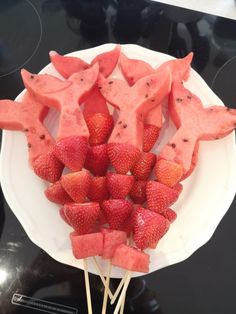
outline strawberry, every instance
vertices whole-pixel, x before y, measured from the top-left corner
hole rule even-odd
[[[140,153],[139,149],[132,145],[120,143],[110,143],[107,145],[108,155],[110,160],[117,173],[126,174],[132,167],[138,158]]]
[[[133,232],[134,236],[133,237],[136,245],[139,249],[143,250],[152,245],[161,239],[168,230],[170,224],[168,220],[161,215],[144,208],[138,208],[135,212],[133,218]]]
[[[113,199],[111,200],[107,200],[102,203],[102,209],[105,216],[106,217],[110,227],[112,229],[120,230],[125,225],[131,214],[133,209],[132,203],[130,201],[122,199]]]
[[[89,188],[88,195],[87,195],[90,200],[99,202],[105,200],[109,198],[109,194],[106,183],[106,177],[102,177],[91,177],[90,187]]]
[[[114,125],[113,117],[111,115],[107,115],[102,113],[94,113],[96,114],[89,115],[85,118],[89,131],[90,135],[89,140],[89,142],[91,146],[96,145],[98,145],[106,143],[110,135]]]
[[[162,215],[171,223],[175,221],[177,217],[177,214],[170,208],[168,208]]]
[[[130,192],[130,197],[135,203],[142,204],[146,201],[146,186],[147,182],[145,181],[135,181]]]
[[[147,205],[150,210],[160,213],[162,213],[177,200],[178,196],[178,192],[175,190],[161,183],[154,181],[149,181],[146,187]]]
[[[181,179],[183,175],[184,170],[182,166],[182,165],[179,164],[172,161],[167,160],[163,159],[159,159],[156,163],[155,168],[155,174],[158,182],[162,183],[168,186],[172,187],[178,183]]]
[[[155,144],[159,136],[160,130],[157,126],[150,124],[144,124],[143,139],[143,151],[145,152],[149,152]]]
[[[64,221],[65,222],[69,225],[70,225],[70,223],[65,215],[64,211],[64,207],[62,207],[61,209],[60,207],[59,213],[61,217]]]
[[[114,173],[107,173],[106,177],[106,181],[107,187],[110,193],[112,198],[117,199],[122,199],[126,197],[129,193],[131,189],[134,182],[134,177],[129,175],[120,174]]]
[[[45,195],[49,201],[60,204],[62,204],[62,205],[69,202],[72,202],[72,199],[64,189],[62,186],[60,181],[56,181],[56,182],[52,184],[44,191]]]
[[[73,201],[80,203],[86,202],[85,201],[88,192],[91,180],[91,176],[87,170],[83,170],[81,171],[67,174],[62,176],[61,179],[61,183],[66,192],[69,194]]]
[[[64,167],[62,163],[57,159],[52,151],[49,151],[49,152],[43,155],[41,155],[33,161],[32,162],[32,166],[35,173],[41,178],[49,182],[55,182],[60,179],[61,175],[62,172]]]
[[[57,158],[67,167],[72,171],[78,171],[82,169],[86,156],[88,148],[88,143],[86,138],[81,136],[72,136],[61,139],[57,142],[54,149],[54,153]]]
[[[82,203],[84,204],[76,203],[69,203],[64,205],[64,213],[67,219],[70,224],[78,234],[86,234],[91,232],[95,226],[97,220],[100,212],[100,207],[98,203],[94,202],[91,202],[87,203]]]
[[[152,153],[150,153],[142,152],[134,165],[131,169],[131,171],[134,176],[136,180],[147,180],[156,162],[156,155]]]
[[[177,191],[179,195],[180,195],[183,189],[183,185],[181,183],[177,183],[177,184],[173,186],[173,189]]]
[[[106,144],[102,144],[100,145],[91,147],[88,150],[85,162],[84,167],[89,170],[95,175],[100,176],[104,176],[106,173],[107,169],[109,165],[109,158],[107,152],[107,146]]]

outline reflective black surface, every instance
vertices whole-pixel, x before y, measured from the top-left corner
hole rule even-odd
[[[34,1],[22,0],[0,1],[0,98],[14,98],[23,89],[18,68],[24,66],[32,72],[37,72],[48,63],[48,50],[56,50],[63,54],[109,42],[132,43],[180,57],[193,50],[195,54],[193,66],[228,106],[236,108],[235,80],[236,66],[236,21],[229,20],[175,7],[142,0],[43,0]],[[229,210],[221,222],[210,241],[185,261],[146,276],[132,280],[127,295],[125,313],[202,314],[236,314],[235,292],[236,288],[236,251],[235,247],[236,231],[236,203],[235,199]],[[14,305],[11,302],[14,293],[25,295],[77,308],[79,313],[86,313],[86,303],[83,272],[55,261],[30,241],[1,194],[0,223],[0,314],[41,313],[35,310]],[[103,288],[98,277],[90,275],[94,313],[100,313],[102,304]],[[113,288],[118,284],[118,280],[112,280]],[[107,313],[112,313],[114,308],[109,308]]]

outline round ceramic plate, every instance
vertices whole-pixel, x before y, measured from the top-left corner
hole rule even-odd
[[[183,182],[184,190],[174,207],[178,215],[177,219],[171,226],[170,230],[159,243],[156,250],[146,250],[151,256],[150,273],[157,270],[184,260],[209,240],[217,226],[229,207],[234,197],[236,184],[236,154],[234,132],[223,139],[217,141],[200,143],[199,160],[197,167],[191,176]],[[69,234],[71,228],[63,222],[59,215],[58,206],[53,204],[46,199],[44,195],[46,184],[35,175],[29,166],[27,149],[24,134],[17,132],[3,131],[1,158],[1,184],[6,200],[31,240],[56,260],[63,263],[83,269],[83,263],[73,257],[70,245]],[[221,101],[211,90],[203,80],[195,71],[191,70],[190,78],[185,85],[201,98],[204,106],[215,105],[223,105]],[[128,57],[140,59],[150,63],[154,67],[173,57],[134,45],[123,45],[122,50]],[[111,50],[115,45],[107,44],[94,48],[70,53],[71,56],[77,56],[88,62],[92,60],[97,54]],[[51,132],[55,134],[57,115],[51,110],[46,120],[46,124]],[[160,147],[167,141],[174,129],[170,122],[162,134]],[[41,72],[61,77],[50,63]],[[111,273],[111,277],[123,277],[124,271],[114,266]],[[90,272],[96,273],[93,260],[89,259],[88,266]],[[106,269],[106,262],[98,258],[102,268]],[[116,77],[120,76],[117,68],[111,76]],[[138,276],[143,274],[133,272],[133,276]],[[22,93],[17,97],[17,101],[22,98]]]

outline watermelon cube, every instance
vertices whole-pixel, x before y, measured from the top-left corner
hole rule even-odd
[[[112,259],[112,264],[119,267],[132,271],[147,273],[149,272],[149,270],[150,256],[147,254],[136,249],[137,248],[130,247],[124,244],[121,244],[116,250]]]
[[[128,243],[127,242],[127,237],[126,232],[117,230],[107,229],[104,228],[100,231],[102,231],[103,237],[103,250],[102,257],[105,259],[111,259],[113,256],[115,251],[119,245]]]
[[[103,236],[101,232],[89,234],[82,235],[78,235],[76,232],[72,232],[70,235],[71,242],[73,255],[74,255],[76,259],[81,259],[86,258],[92,256],[101,255],[103,251]]]

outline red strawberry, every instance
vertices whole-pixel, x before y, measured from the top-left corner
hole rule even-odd
[[[163,216],[144,208],[138,208],[135,212],[133,218],[134,225],[133,228],[134,240],[137,247],[142,250],[152,245],[161,239],[168,230],[170,224],[168,220],[163,217]]]
[[[144,124],[143,139],[143,151],[145,152],[149,152],[155,144],[159,136],[160,130],[157,126],[150,124]]]
[[[122,199],[126,197],[129,193],[131,189],[134,182],[134,177],[129,175],[120,174],[114,173],[107,173],[106,178],[107,187],[110,193],[112,198],[117,199]]]
[[[171,223],[175,221],[177,217],[177,214],[170,208],[168,208],[162,215]]]
[[[146,188],[147,182],[145,181],[135,181],[130,192],[130,197],[135,203],[139,204],[143,204],[146,200]]]
[[[180,195],[183,189],[183,185],[181,183],[177,183],[174,187],[173,185],[173,189],[177,191],[179,195]]]
[[[134,165],[131,170],[131,171],[134,176],[136,180],[147,180],[156,162],[156,155],[152,153],[150,153],[142,152]]]
[[[78,234],[86,234],[91,232],[95,226],[100,212],[100,207],[98,203],[94,202],[88,202],[90,203],[85,203],[81,204],[77,203],[69,203],[64,205],[64,213],[67,219],[70,224]]]
[[[89,170],[95,175],[100,176],[104,176],[106,173],[107,169],[109,165],[109,159],[107,151],[107,145],[105,144],[101,144],[103,145],[94,146],[88,149],[88,150],[85,162],[84,167]]]
[[[90,135],[89,140],[89,142],[91,146],[96,145],[98,145],[106,143],[110,135],[114,125],[113,117],[110,115],[106,115],[102,113],[94,113],[96,114],[89,115],[85,118],[89,131]]]
[[[106,183],[106,177],[91,177],[90,187],[89,188],[88,195],[87,195],[90,200],[99,202],[105,200],[109,198],[109,194]]]
[[[61,179],[61,183],[66,192],[69,194],[73,201],[80,203],[82,203],[85,201],[89,188],[91,180],[91,176],[87,170],[83,170],[81,171],[67,174],[62,176]]]
[[[64,211],[64,207],[62,207],[61,209],[60,207],[59,213],[61,217],[64,221],[65,222],[69,225],[70,225],[70,223],[65,215]]]
[[[132,203],[130,201],[126,200],[117,199],[113,199],[111,200],[107,200],[103,202],[102,207],[105,217],[106,217],[110,227],[112,229],[120,230],[125,225],[131,214],[133,209]]]
[[[72,201],[71,197],[69,196],[62,186],[60,181],[58,181],[52,184],[44,191],[45,195],[49,201],[60,204],[64,204]]]
[[[160,213],[162,213],[177,200],[178,196],[178,192],[175,190],[161,183],[154,181],[149,181],[146,187],[147,205],[150,210]]]
[[[138,158],[140,153],[139,149],[132,145],[119,143],[110,143],[107,145],[108,155],[110,160],[117,173],[126,174],[132,167]]]
[[[163,159],[159,159],[156,163],[155,170],[155,174],[158,182],[162,183],[168,186],[172,187],[178,183],[181,179],[184,171],[183,166],[177,163]]]
[[[32,162],[33,169],[36,174],[41,178],[44,180],[51,182],[55,182],[60,179],[61,175],[62,172],[64,167],[62,163],[57,159],[52,151],[49,152],[43,155],[41,155]]]
[[[67,167],[72,171],[78,171],[82,169],[86,156],[88,148],[88,142],[86,138],[85,137],[77,136],[71,136],[62,139],[57,142],[55,146],[54,153],[57,158]]]

